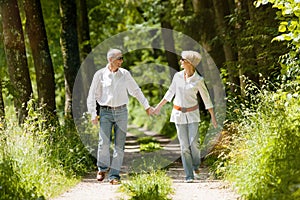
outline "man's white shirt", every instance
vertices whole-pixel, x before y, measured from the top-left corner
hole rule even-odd
[[[116,72],[110,72],[108,65],[106,67],[101,69],[96,72],[93,78],[89,91],[87,102],[88,113],[92,114],[91,115],[92,119],[96,119],[96,101],[102,106],[106,106],[115,107],[120,106],[125,104],[127,105],[129,101],[128,94],[136,98],[144,107],[146,109],[150,107],[148,100],[145,97],[140,88],[136,82],[131,75],[129,71],[123,68],[119,68]]]

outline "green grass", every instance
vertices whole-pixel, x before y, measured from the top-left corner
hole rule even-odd
[[[174,193],[174,189],[172,187],[172,181],[170,177],[168,177],[164,171],[158,170],[160,171],[152,171],[148,173],[144,173],[132,175],[127,182],[123,183],[120,188],[120,191],[123,192],[129,196],[131,200],[168,200],[170,199],[170,195]]]
[[[23,125],[18,125],[14,120],[8,121],[1,127],[0,134],[0,199],[46,199],[58,195],[71,186],[75,185],[80,179],[80,177],[91,168],[92,162],[89,153],[81,143],[76,131],[67,123],[63,125],[50,125],[46,123],[47,119],[41,114],[29,107],[29,116]]]
[[[141,137],[137,139],[137,141],[140,145],[140,151],[143,152],[154,152],[154,151],[162,149],[162,148],[158,141],[154,140],[156,139],[150,136],[145,136],[147,137]]]
[[[271,92],[263,90],[256,96],[258,101],[255,110],[247,109],[242,111],[242,117],[238,126],[238,135],[234,137],[230,147],[230,152],[227,156],[227,161],[225,164],[225,178],[231,181],[239,193],[246,199],[254,200],[267,199],[282,199],[291,200],[300,199],[300,158],[299,154],[300,148],[300,107],[299,82],[294,85],[285,85],[281,91]]]

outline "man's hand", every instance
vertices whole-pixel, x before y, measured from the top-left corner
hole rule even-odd
[[[96,118],[92,120],[92,124],[97,125],[99,120],[98,119],[98,115]]]

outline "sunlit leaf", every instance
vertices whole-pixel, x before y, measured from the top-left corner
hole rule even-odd
[[[292,40],[292,38],[290,34],[284,34],[282,35],[284,38],[284,40],[288,41]]]
[[[254,6],[258,8],[261,4],[261,1],[255,1],[254,4]]]
[[[288,30],[291,31],[293,31],[296,27],[296,25],[294,24],[290,24],[292,25],[288,26]]]
[[[293,10],[293,11],[295,15],[295,16],[300,17],[300,7],[298,6],[296,6]]]
[[[285,32],[286,30],[286,26],[281,24],[279,27],[278,31],[281,32]]]

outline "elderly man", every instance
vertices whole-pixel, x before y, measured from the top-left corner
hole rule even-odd
[[[96,100],[100,107],[100,127],[97,160],[98,171],[97,176],[97,181],[103,181],[105,177],[106,173],[108,173],[108,179],[111,184],[119,184],[120,180],[120,169],[123,162],[124,154],[124,149],[127,130],[128,116],[127,105],[129,101],[128,93],[139,101],[145,109],[148,115],[152,113],[153,109],[149,104],[138,85],[133,78],[128,70],[121,68],[123,61],[122,52],[118,49],[110,49],[107,53],[107,57],[108,63],[105,68],[103,68],[97,71],[94,76],[91,84],[87,100],[88,112],[91,114],[92,124],[98,124],[98,120],[96,112]],[[112,135],[112,129],[114,133],[114,148],[111,162],[110,158],[110,146]]]

